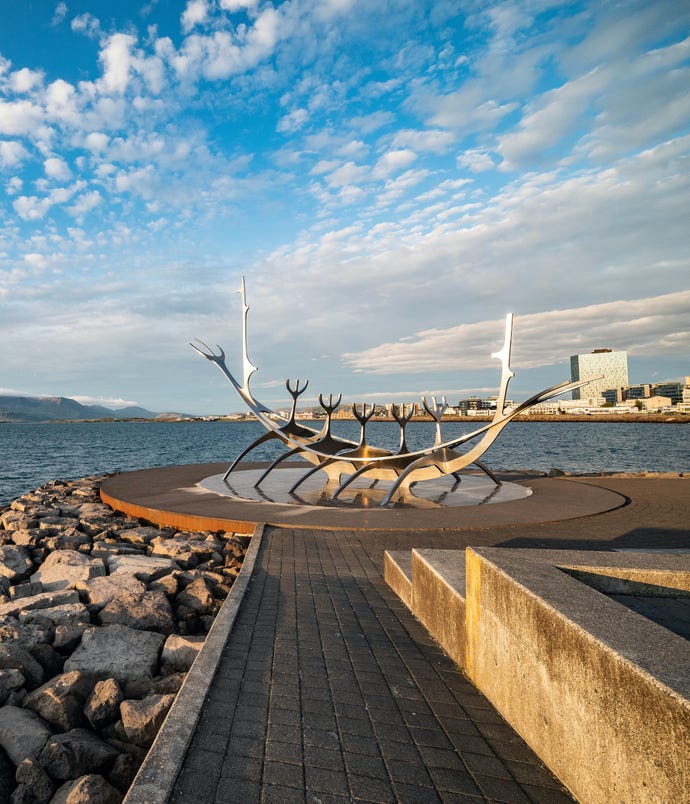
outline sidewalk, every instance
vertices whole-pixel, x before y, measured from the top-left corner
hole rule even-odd
[[[527,480],[535,490],[535,517],[530,521],[520,512],[524,503],[507,503],[456,517],[455,528],[444,528],[443,521],[404,516],[396,529],[381,530],[292,527],[268,527],[260,544],[258,560],[233,628],[218,660],[218,669],[168,801],[207,803],[271,801],[342,802],[352,801],[563,802],[572,800],[541,762],[437,646],[383,581],[383,551],[417,547],[461,549],[469,545],[565,549],[682,549],[690,547],[690,496],[687,478],[619,477]],[[115,477],[117,497],[154,516],[168,517],[167,511],[232,518],[224,499],[190,493],[187,487],[205,467],[179,467],[172,470],[150,470],[142,484],[142,472]],[[169,791],[173,774],[155,775],[148,782]],[[604,494],[615,502],[606,509],[589,503]],[[581,515],[572,519],[574,500],[581,506]],[[180,761],[166,754],[168,767]]]
[[[369,552],[366,533],[271,529],[265,534],[258,563],[171,798],[175,802],[252,802],[445,801],[564,802],[572,800],[541,762],[433,642],[383,582],[379,558],[381,537],[372,539],[373,554]]]

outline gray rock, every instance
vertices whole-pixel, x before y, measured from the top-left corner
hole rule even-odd
[[[0,747],[0,802],[6,802],[10,800],[10,796],[15,787],[16,782],[15,777],[15,767],[12,763],[4,750]]]
[[[114,678],[109,678],[97,683],[88,699],[84,708],[84,713],[88,721],[95,730],[100,730],[114,722],[119,718],[119,707],[123,700],[123,696],[120,686]]]
[[[155,679],[150,689],[150,694],[175,694],[179,691],[186,677],[186,672],[178,672]]]
[[[52,736],[46,742],[38,758],[39,762],[53,779],[63,781],[70,779],[75,779],[85,774],[105,772],[113,763],[118,753],[114,748],[91,732],[84,729],[75,728],[65,733]]]
[[[53,646],[45,644],[40,644],[28,649],[31,654],[41,666],[44,670],[44,678],[51,678],[63,672],[65,657],[56,650]]]
[[[177,594],[175,599],[178,606],[184,606],[192,610],[198,614],[208,614],[214,611],[216,607],[215,599],[206,580],[202,578],[198,578],[186,587],[185,590]]]
[[[79,596],[78,592],[71,590],[62,590],[54,592],[44,592],[40,594],[1,604],[0,605],[0,617],[13,616],[18,616],[23,611],[43,609],[68,603],[79,603]]]
[[[20,546],[28,546],[36,544],[45,534],[37,528],[24,528],[20,529],[17,529],[11,532],[11,539],[14,544]]]
[[[18,765],[26,758],[36,759],[42,750],[52,733],[45,721],[33,712],[19,707],[6,705],[0,708],[0,745],[5,751],[14,765]]]
[[[91,545],[91,536],[79,530],[75,527],[62,529],[56,533],[43,539],[43,546],[53,550],[77,550],[80,552],[88,551]]]
[[[193,568],[210,558],[215,550],[215,545],[202,541],[195,541],[184,538],[165,538],[159,536],[151,541],[152,551],[153,556],[163,556],[172,559],[181,567],[186,569]]]
[[[122,573],[103,577],[92,578],[77,585],[90,605],[104,606],[114,599],[125,599],[142,594],[146,589],[145,585],[133,576]]]
[[[55,626],[60,625],[64,625],[73,626],[90,623],[89,613],[87,608],[83,603],[77,602],[72,602],[44,608],[38,611],[33,610],[21,612],[18,617],[20,623],[28,624],[45,622],[47,620]]]
[[[32,596],[42,593],[44,591],[42,584],[38,583],[29,582],[27,583],[23,583],[12,586],[10,590],[10,599],[15,600]]]
[[[34,647],[39,644],[51,644],[54,636],[54,628],[50,621],[38,621],[30,623],[20,623],[14,618],[9,618],[1,622],[0,629],[0,642],[5,642],[14,641],[20,643],[22,647],[30,651]]]
[[[141,545],[146,546],[155,538],[161,536],[161,531],[157,528],[146,526],[140,526],[136,525],[133,527],[122,527],[118,529],[118,537],[122,540],[134,545]]]
[[[90,520],[100,518],[111,520],[115,518],[115,512],[108,506],[103,503],[97,502],[83,502],[76,506],[74,510],[80,518]]]
[[[38,520],[27,513],[9,509],[0,514],[0,524],[3,529],[9,531],[23,529],[36,528],[38,525]]]
[[[31,571],[33,564],[29,556],[23,547],[16,545],[0,545],[0,576],[7,578],[12,584],[27,577]]]
[[[26,649],[17,643],[13,642],[8,642],[4,643],[0,643],[0,669],[17,669],[21,671],[26,681],[26,684],[29,689],[33,689],[43,683],[44,677],[44,672],[41,666]]]
[[[38,571],[31,576],[31,582],[41,582],[45,591],[56,591],[62,589],[73,588],[79,582],[95,577],[105,575],[105,567],[101,559],[94,559],[74,550],[58,550],[51,553],[42,564]]]
[[[59,787],[49,804],[120,804],[123,798],[122,794],[98,774],[87,774],[73,781],[66,782]]]
[[[93,627],[86,630],[79,646],[65,664],[65,670],[82,670],[92,673],[100,678],[114,677],[127,690],[136,689],[140,691],[148,689],[152,678],[157,673],[159,654],[165,638],[160,634],[132,629],[122,625],[116,624],[97,628]]]
[[[141,700],[125,700],[120,707],[120,712],[125,732],[130,741],[141,746],[149,746],[154,740],[163,721],[175,698],[173,694],[167,695],[150,695]]]
[[[167,635],[173,632],[175,627],[171,606],[164,592],[160,591],[144,591],[143,593],[125,598],[119,597],[112,600],[100,611],[99,619],[102,624],[120,623],[131,628],[154,631]]]
[[[107,777],[109,782],[122,793],[126,793],[130,787],[144,759],[140,758],[130,753],[120,753],[116,759]],[[141,751],[145,756],[145,751]]]
[[[166,640],[162,653],[162,662],[165,668],[175,671],[188,671],[192,665],[203,645],[205,640],[203,636],[190,636],[171,634]]]
[[[48,804],[54,792],[54,784],[46,772],[37,761],[27,758],[20,763],[16,770],[16,780],[18,785],[11,797],[11,804]]]
[[[157,590],[164,592],[167,595],[173,597],[179,590],[178,572],[175,571],[152,582],[148,585],[148,589],[152,591]]]
[[[8,669],[0,669],[0,705],[2,705],[14,691],[20,690],[25,685],[25,679],[23,673],[18,668],[12,668]]]
[[[84,705],[94,686],[95,679],[92,675],[79,671],[71,671],[57,676],[29,694],[24,701],[24,707],[36,712],[57,731],[67,731],[85,725],[83,710]]]
[[[111,528],[114,522],[114,516],[112,510],[109,516],[101,514],[102,515],[86,517],[82,516],[80,519],[80,526],[86,534],[92,537],[103,531]]]
[[[70,527],[74,527],[77,523],[75,518],[64,517],[57,515],[51,515],[49,516],[41,517],[38,522],[39,529],[44,530],[48,530],[60,532]]]
[[[73,550],[81,552],[88,551],[92,541],[91,536],[79,530],[75,527],[71,527],[50,536],[46,536],[42,541],[43,546],[52,551]]]
[[[169,558],[154,556],[114,556],[107,559],[110,575],[125,573],[132,575],[146,584],[180,568],[175,561]]]

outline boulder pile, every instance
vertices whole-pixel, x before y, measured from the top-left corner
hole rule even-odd
[[[87,801],[120,802],[131,783],[239,570],[248,544],[248,537],[224,532],[183,532],[155,527],[114,511],[99,500],[100,476],[73,481],[53,481],[0,509],[0,800],[18,804],[76,804]]]

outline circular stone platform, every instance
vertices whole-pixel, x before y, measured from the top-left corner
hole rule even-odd
[[[418,504],[388,508],[346,505],[334,506],[304,504],[304,488],[300,489],[302,499],[288,503],[263,499],[243,499],[220,492],[226,464],[195,464],[149,469],[119,474],[106,479],[101,486],[101,498],[113,508],[158,524],[190,530],[231,530],[250,534],[257,523],[296,528],[416,531],[463,530],[509,525],[551,522],[602,513],[625,504],[625,498],[616,492],[564,478],[550,478],[528,473],[500,473],[504,486],[513,498],[480,505],[481,489],[474,481],[491,482],[475,475],[462,476],[470,497],[475,485],[476,504],[450,505],[418,496]],[[233,471],[231,483],[246,491],[266,465],[248,463]],[[283,484],[277,477],[269,486],[288,489],[294,480]],[[273,472],[295,472],[294,467]],[[301,475],[310,465],[305,465],[299,471]]]

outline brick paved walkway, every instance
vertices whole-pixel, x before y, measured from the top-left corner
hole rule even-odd
[[[572,801],[557,781],[479,692],[464,678],[382,581],[380,562],[371,553],[379,553],[379,538],[370,554],[366,534],[274,529],[266,532],[258,564],[173,794],[172,801],[235,802],[459,801],[556,802]]]
[[[225,650],[171,799],[177,802],[247,802],[446,801],[563,802],[572,800],[519,737],[452,664],[382,580],[383,550],[492,544],[505,546],[602,549],[652,547],[690,547],[690,497],[686,480],[597,479],[582,481],[618,491],[630,499],[629,505],[607,513],[564,522],[428,533],[379,533],[268,529],[248,592]]]

